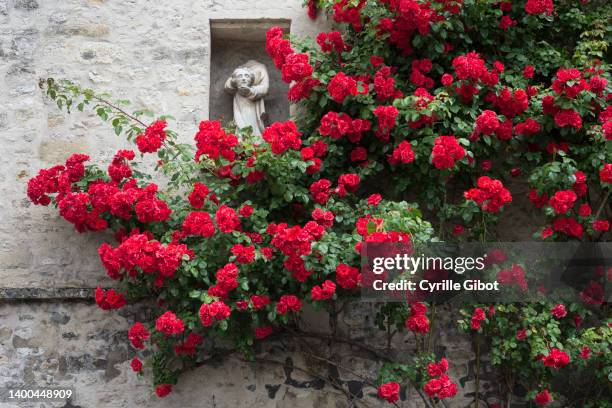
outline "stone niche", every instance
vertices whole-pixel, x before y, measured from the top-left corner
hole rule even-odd
[[[289,114],[289,103],[287,99],[288,85],[281,81],[281,73],[275,66],[265,49],[266,32],[270,27],[279,26],[289,34],[291,21],[286,19],[210,19],[211,38],[209,112],[209,119],[214,120],[220,120],[225,124],[233,118],[233,97],[224,91],[224,84],[235,68],[252,59],[266,65],[270,80],[269,94],[264,99],[267,114],[271,122],[288,120]]]

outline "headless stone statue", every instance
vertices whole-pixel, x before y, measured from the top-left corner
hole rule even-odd
[[[239,128],[251,127],[254,135],[261,136],[265,128],[264,118],[265,112],[265,107],[263,98],[267,95],[269,87],[269,77],[265,65],[253,60],[249,61],[235,69],[230,78],[228,78],[225,84],[225,91],[234,95],[233,104],[233,109],[234,121]]]

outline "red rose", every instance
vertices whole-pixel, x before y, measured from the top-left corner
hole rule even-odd
[[[182,333],[184,330],[184,325],[182,321],[176,317],[174,313],[167,311],[159,317],[156,321],[156,330],[163,333],[168,336]]]
[[[512,201],[512,197],[510,193],[499,180],[492,179],[487,176],[482,176],[477,181],[477,187],[464,192],[465,199],[473,201],[482,208],[483,211],[494,213],[499,212],[504,206]]]
[[[396,124],[396,120],[399,112],[394,106],[379,106],[374,110],[374,114],[378,119],[378,128],[376,132],[376,135],[381,141],[386,143],[388,141],[390,132]]]
[[[589,359],[591,353],[591,349],[587,346],[583,346],[585,347],[582,347],[579,357],[582,359]]]
[[[537,405],[542,406],[548,405],[551,401],[552,403],[552,398],[549,392],[545,389],[539,393],[535,396],[534,401]]]
[[[329,200],[331,183],[329,180],[321,179],[311,184],[310,188],[310,192],[315,202],[319,204],[325,204]]]
[[[172,385],[170,384],[161,384],[156,386],[155,392],[156,394],[159,398],[163,398],[172,392]]]
[[[541,126],[538,122],[531,118],[527,118],[524,122],[518,123],[515,127],[515,131],[517,135],[524,135],[525,137],[529,137],[536,134],[541,131]]]
[[[453,227],[453,235],[457,236],[462,234],[465,230],[464,226],[458,224]]]
[[[201,183],[197,182],[194,185],[193,189],[188,198],[190,203],[193,207],[197,209],[201,208],[204,204],[206,198],[210,192],[207,186]]]
[[[457,394],[457,385],[450,381],[450,379],[445,373],[439,378],[435,379],[435,378],[428,381],[423,388],[425,392],[429,397],[433,398],[437,396],[440,399],[444,399],[452,397]]]
[[[260,310],[262,309],[270,303],[270,300],[268,296],[264,295],[252,295],[250,298],[254,310]]]
[[[471,318],[471,328],[474,330],[479,330],[481,327],[481,322],[485,320],[486,316],[483,309],[481,308],[476,308],[473,313],[472,317]]]
[[[399,397],[400,385],[396,382],[388,382],[378,387],[378,396],[384,399],[390,403],[394,403],[394,402],[398,401]]]
[[[393,165],[403,164],[407,164],[413,162],[415,158],[415,156],[410,143],[406,141],[402,141],[394,150],[388,159],[388,162]]]
[[[548,356],[543,357],[543,362],[544,366],[553,368],[558,369],[562,368],[567,365],[570,361],[569,355],[567,353],[556,348],[552,348]]]
[[[356,174],[343,174],[339,176],[338,183],[339,195],[344,197],[344,191],[348,191],[354,194],[357,190],[360,182],[360,176]]]
[[[440,376],[445,373],[446,373],[449,367],[448,361],[446,358],[442,358],[439,363],[429,363],[427,369],[428,375],[431,377],[436,377]]]
[[[432,149],[432,156],[431,161],[437,169],[449,169],[455,166],[456,161],[461,160],[465,155],[465,151],[454,136],[450,135],[451,136],[440,136],[435,139],[433,148]]]
[[[245,246],[241,244],[236,244],[230,250],[232,254],[236,256],[236,262],[244,264],[248,264],[254,261],[255,257],[255,246]]]
[[[601,231],[604,232],[609,230],[610,226],[610,225],[609,221],[605,220],[594,220],[592,226],[593,224],[593,229],[597,231]]]
[[[405,322],[405,327],[411,331],[421,334],[425,334],[429,332],[429,321],[427,317],[423,314],[417,314],[409,317]]]
[[[582,120],[581,116],[577,112],[572,109],[563,109],[556,113],[554,117],[555,124],[559,127],[566,127],[570,126],[576,129],[581,129],[582,125]]]
[[[354,289],[360,284],[361,280],[361,275],[359,269],[351,267],[345,264],[339,264],[336,269],[336,281],[342,288],[347,289]]]
[[[605,184],[612,184],[612,164],[610,163],[606,163],[602,168],[599,173],[600,181]]]
[[[571,69],[563,68],[559,68],[556,74],[557,79],[553,82],[552,87],[556,94],[560,96],[564,95],[566,97],[572,99],[576,98],[577,95],[584,90],[588,90],[589,86],[582,76],[581,72],[577,69],[569,68]]]
[[[194,212],[189,213],[183,222],[182,226],[182,230],[185,234],[190,235],[201,236],[207,238],[213,236],[215,232],[215,227],[210,216],[207,212]]]
[[[365,148],[361,147],[356,147],[358,148],[353,149],[350,154],[350,160],[353,162],[362,162],[366,160],[367,160],[367,151]]]
[[[165,129],[167,122],[162,120],[155,122],[149,126],[145,129],[145,133],[137,136],[135,140],[136,143],[140,152],[145,153],[150,153],[155,152],[161,147],[163,142],[166,138],[166,134]]]
[[[583,228],[581,224],[577,222],[574,218],[568,217],[558,218],[553,221],[552,227],[554,231],[561,232],[569,236],[573,237],[578,238],[582,237],[583,233]]]
[[[544,227],[541,232],[540,235],[542,239],[546,239],[553,235],[554,233],[553,229],[549,227]]]
[[[369,196],[367,200],[368,205],[373,206],[378,206],[382,200],[382,196],[379,194],[373,194]]]
[[[271,326],[267,326],[263,327],[256,327],[254,330],[254,334],[256,339],[261,340],[266,338],[270,335],[271,335],[273,331],[273,327]]]
[[[281,78],[283,82],[290,83],[293,81],[299,81],[305,78],[310,77],[314,69],[309,63],[309,58],[307,54],[298,53],[294,53],[286,56],[284,63],[281,70]]]
[[[477,82],[489,75],[489,73],[485,65],[485,61],[481,58],[479,54],[475,52],[471,52],[467,54],[459,56],[453,59],[452,64],[457,76],[459,80],[469,80]]]
[[[245,217],[243,218],[248,218],[252,215],[254,210],[253,209],[250,205],[245,204],[245,205],[242,206],[239,211],[240,216]]]
[[[291,311],[296,313],[300,311],[302,306],[300,300],[296,296],[292,295],[282,295],[277,303],[276,308],[277,312],[281,315],[285,315],[287,312]]]
[[[218,227],[221,232],[226,233],[230,233],[238,228],[240,224],[240,221],[235,211],[231,208],[225,205],[221,205],[218,209],[215,215],[215,220]]]
[[[222,301],[216,301],[209,304],[202,304],[199,311],[199,315],[201,323],[204,327],[208,327],[212,325],[214,321],[219,321],[227,319],[230,316],[231,312],[230,308]]]
[[[491,135],[500,127],[500,122],[495,112],[490,110],[484,110],[481,114],[476,120],[476,132],[487,135]]]
[[[354,79],[347,75],[342,72],[338,72],[330,81],[327,87],[328,92],[331,98],[338,103],[342,103],[346,97],[350,95],[354,96],[358,94],[357,83]]]
[[[203,340],[203,337],[194,333],[190,333],[187,338],[182,342],[175,346],[175,353],[178,355],[187,355],[191,356],[195,354],[197,346],[201,344]]]
[[[105,310],[118,309],[122,307],[126,304],[125,295],[122,293],[115,292],[115,289],[109,289],[105,292],[101,287],[97,287],[95,291],[95,300],[97,304],[101,309]]]
[[[316,208],[312,213],[312,217],[317,223],[325,228],[329,228],[333,226],[334,220],[334,216],[333,212],[329,211],[325,211],[320,208]]]
[[[555,193],[551,198],[549,203],[556,213],[561,215],[566,214],[570,210],[571,210],[577,198],[576,193],[572,190],[563,190]]]
[[[149,333],[145,327],[140,322],[136,322],[129,330],[128,333],[128,337],[130,341],[134,348],[139,349],[143,349],[144,347],[143,341],[149,339]]]
[[[587,217],[591,215],[592,211],[591,206],[590,208],[589,204],[583,203],[585,204],[581,204],[578,210],[578,212],[579,216],[583,217]]]
[[[441,80],[442,85],[446,87],[450,87],[453,83],[454,79],[452,75],[446,73],[442,75]]]
[[[142,369],[143,365],[141,361],[137,358],[134,358],[131,362],[131,367],[134,372],[140,372]]]
[[[233,149],[238,145],[238,138],[232,134],[228,134],[223,130],[219,121],[202,121],[199,126],[199,130],[195,136],[197,151],[195,157],[196,161],[199,161],[201,156],[204,155],[213,160],[217,160],[221,157],[230,162],[234,162],[236,154]]]
[[[314,301],[318,301],[327,300],[331,298],[335,292],[337,286],[332,281],[326,280],[321,286],[317,285],[311,288],[311,296]]]
[[[552,309],[551,313],[555,318],[560,319],[566,316],[567,314],[567,312],[565,306],[562,304],[558,304]]]
[[[294,122],[290,120],[283,122],[275,122],[270,126],[265,129],[262,138],[271,145],[272,153],[279,155],[290,149],[299,150],[301,146],[302,142],[301,138],[302,134],[298,131]]]

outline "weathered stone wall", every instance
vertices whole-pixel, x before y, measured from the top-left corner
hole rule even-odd
[[[12,388],[24,384],[35,384],[40,387],[69,387],[75,389],[75,397],[67,404],[49,404],[44,406],[71,407],[200,407],[235,408],[240,407],[311,408],[380,407],[389,406],[376,398],[376,390],[364,378],[375,378],[381,365],[368,351],[348,345],[337,344],[331,348],[326,340],[305,339],[286,339],[261,343],[256,351],[257,362],[246,361],[239,353],[220,358],[213,358],[202,366],[183,375],[171,395],[162,400],[152,394],[147,367],[144,378],[135,376],[129,365],[133,355],[126,333],[135,316],[143,312],[134,307],[124,308],[119,313],[102,311],[91,301],[58,302],[31,301],[0,304],[0,397],[4,387]],[[462,394],[453,400],[452,407],[465,407],[469,405],[473,382],[474,363],[469,338],[458,334],[447,317],[438,320],[436,351],[447,356],[454,363],[448,374],[460,382]],[[340,318],[343,334],[374,349],[385,349],[385,338],[376,335],[369,305],[356,303]],[[415,352],[411,336],[395,336],[393,346],[399,359]],[[420,408],[425,406],[414,389],[408,388],[401,392],[402,407]],[[315,329],[321,325],[321,315],[304,322],[304,329]],[[41,407],[40,403],[0,403],[0,407]],[[335,360],[343,368],[335,369],[311,354]]]
[[[97,258],[96,249],[105,237],[98,234],[77,234],[53,209],[30,205],[25,195],[27,179],[40,169],[63,161],[73,152],[89,153],[100,164],[108,163],[116,149],[127,146],[91,113],[64,114],[44,99],[36,84],[41,77],[69,78],[100,91],[110,91],[116,98],[130,99],[139,107],[174,116],[182,139],[191,140],[200,120],[207,118],[210,84],[210,38],[209,19],[245,19],[264,18],[291,19],[291,32],[300,35],[317,32],[327,25],[326,21],[309,22],[299,0],[201,0],[145,1],[141,0],[0,0],[0,249],[0,388],[28,383],[40,386],[72,386],[77,394],[65,407],[173,407],[329,407],[384,406],[358,376],[347,372],[337,373],[297,352],[292,342],[276,342],[265,345],[257,354],[268,363],[247,363],[234,356],[207,364],[182,377],[173,394],[162,401],[152,396],[148,378],[135,377],[128,366],[134,352],[127,347],[126,330],[133,321],[132,308],[113,314],[100,311],[79,289],[108,284]],[[454,363],[451,374],[461,381],[461,393],[466,394],[471,388],[471,349],[468,339],[457,334],[448,320],[438,336],[439,350],[445,352]],[[356,371],[373,377],[378,367],[366,353],[344,347],[325,351]],[[343,316],[347,335],[375,344],[381,342],[363,327],[367,316],[358,309]],[[340,390],[299,367],[328,375],[362,399],[355,405]],[[422,406],[414,390],[401,394],[409,407]],[[0,407],[47,406],[40,404],[10,404],[0,402]],[[397,343],[411,348],[410,337],[396,338]],[[466,406],[468,401],[461,397],[452,406]],[[295,364],[291,370],[277,362]],[[69,292],[57,288],[76,288]],[[24,299],[7,301],[7,297]]]
[[[37,86],[38,79],[44,77],[69,78],[100,91],[109,92],[118,99],[130,99],[136,106],[171,115],[177,119],[178,131],[184,140],[192,140],[200,120],[208,118],[210,46],[209,19],[290,19],[292,33],[309,34],[320,28],[310,22],[301,6],[301,0],[251,2],[246,0],[201,1],[179,0],[170,1],[66,0],[0,0],[0,133],[2,137],[0,175],[0,280],[15,286],[76,286],[97,281],[101,276],[95,253],[100,236],[74,234],[71,226],[59,219],[55,211],[29,205],[25,197],[26,181],[42,167],[48,167],[64,160],[73,152],[89,153],[100,163],[107,164],[114,152],[125,144],[91,113],[78,113],[67,116],[45,100]]]

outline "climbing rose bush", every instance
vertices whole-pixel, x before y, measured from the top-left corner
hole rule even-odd
[[[541,223],[526,225],[536,241],[609,241],[610,196],[612,189],[612,116],[607,26],[612,6],[604,1],[339,0],[308,0],[308,15],[328,14],[334,29],[317,34],[316,40],[293,38],[276,26],[267,33],[265,50],[289,87],[288,100],[301,106],[294,119],[270,124],[260,139],[230,123],[202,119],[191,144],[183,144],[172,130],[172,118],[141,110],[133,112],[69,81],[41,80],[41,86],[60,108],[83,110],[90,107],[120,135],[135,143],[135,150],[119,150],[106,168],[91,164],[89,155],[75,153],[62,164],[41,171],[28,182],[27,195],[35,205],[54,205],[77,232],[107,231],[115,237],[98,249],[102,267],[117,284],[113,289],[96,288],[95,301],[104,310],[120,309],[129,301],[153,300],[153,313],[131,327],[127,334],[134,351],[133,372],[152,372],[156,395],[166,397],[182,372],[203,362],[214,340],[225,340],[250,357],[255,342],[294,331],[306,304],[329,311],[332,323],[345,303],[356,298],[365,282],[359,269],[361,248],[364,242],[494,241],[504,239],[497,221],[532,209]],[[454,312],[458,328],[473,337],[476,362],[474,405],[508,406],[516,401],[543,407],[556,401],[571,407],[610,407],[611,327],[603,286],[593,281],[580,294],[582,302],[560,304],[544,301],[527,304],[469,304]],[[415,387],[426,405],[450,404],[459,387],[448,368],[454,364],[432,348],[438,305],[412,300],[378,306],[376,324],[390,337],[409,333],[416,351],[409,361],[386,358],[374,385],[379,398],[397,405],[403,387]],[[490,253],[487,261],[501,283],[524,291],[536,284],[534,269],[510,262],[502,251]],[[479,387],[481,354],[485,352],[500,381],[484,396]],[[146,156],[157,156],[154,168],[140,163]],[[612,269],[600,270],[603,279],[612,280]]]

